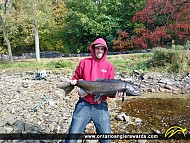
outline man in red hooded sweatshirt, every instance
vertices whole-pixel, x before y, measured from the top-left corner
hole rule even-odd
[[[98,103],[94,101],[94,95],[92,95],[88,94],[88,95],[84,97],[80,97],[80,91],[79,94],[79,100],[76,105],[75,109],[73,113],[72,121],[70,126],[68,135],[65,141],[65,143],[75,143],[78,141],[72,139],[72,134],[82,134],[86,126],[91,120],[93,121],[96,128],[97,135],[98,134],[111,134],[110,117],[108,110],[108,105],[106,101],[107,97],[104,96],[99,104]],[[97,79],[103,78],[108,79],[114,79],[114,66],[106,60],[106,56],[108,51],[108,48],[106,43],[104,39],[100,38],[97,38],[90,46],[90,50],[92,54],[92,58],[86,58],[81,61],[76,69],[75,74],[71,80],[71,84],[75,85],[77,81],[77,80],[81,79],[89,81],[94,81]],[[110,142],[110,140],[106,140],[100,139],[100,143],[106,143]],[[117,96],[121,96],[121,93],[117,93]]]

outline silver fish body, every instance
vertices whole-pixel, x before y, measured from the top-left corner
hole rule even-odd
[[[129,82],[115,79],[99,79],[95,81],[92,81],[78,80],[76,86],[80,88],[88,94],[96,95],[94,97],[94,101],[100,102],[103,95],[104,96],[108,96],[110,97],[113,96],[113,98],[118,91],[121,92],[126,93],[127,96],[137,96],[141,95],[140,87],[139,86]],[[58,87],[64,90],[67,95],[74,87],[74,86],[69,83],[66,84],[58,85]]]

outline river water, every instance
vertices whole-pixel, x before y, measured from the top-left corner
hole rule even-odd
[[[127,98],[121,106],[121,112],[123,112],[128,116],[139,118],[142,120],[142,124],[137,126],[136,124],[131,124],[126,126],[121,130],[126,130],[126,132],[131,133],[148,133],[152,134],[157,133],[163,134],[171,127],[175,125],[176,125],[184,129],[185,128],[187,129],[186,134],[190,134],[190,95],[174,95],[163,93],[165,94],[157,94],[153,93],[155,94],[148,94],[144,95],[141,97],[131,97]],[[178,140],[150,141],[147,142],[186,142],[184,143],[190,142],[190,139],[186,139],[184,140]]]

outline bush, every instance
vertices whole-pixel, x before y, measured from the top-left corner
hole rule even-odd
[[[162,67],[166,68],[168,72],[177,72],[188,71],[188,70],[190,66],[190,51],[185,49],[183,46],[175,46],[175,48],[169,49],[158,47],[153,49],[153,54],[152,63],[154,67]]]
[[[190,40],[188,40],[184,46],[184,47],[186,50],[190,50]]]
[[[57,68],[61,68],[70,67],[71,63],[67,61],[63,60],[60,61],[56,63],[55,64],[56,69]]]

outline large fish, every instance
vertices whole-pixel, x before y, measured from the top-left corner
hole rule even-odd
[[[141,95],[140,88],[139,86],[129,82],[121,80],[113,79],[99,79],[95,81],[92,81],[78,80],[76,86],[83,90],[84,91],[80,93],[87,93],[85,94],[80,94],[79,92],[79,95],[83,97],[88,94],[96,95],[94,97],[94,101],[100,103],[102,96],[115,96],[118,91],[121,92],[126,93],[127,96],[137,96]],[[70,82],[65,82],[58,85],[56,86],[64,90],[66,95],[70,93],[74,88],[74,85],[70,84]]]

